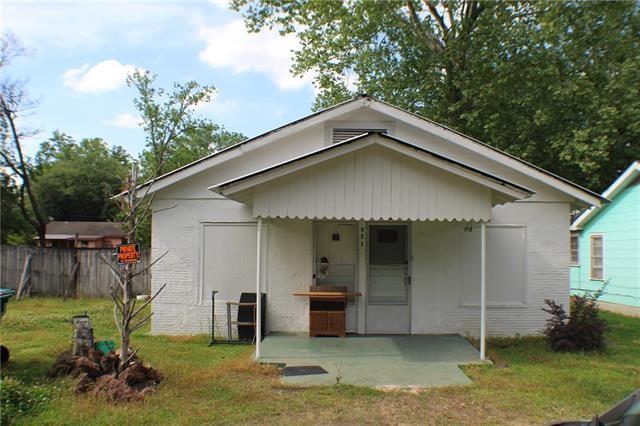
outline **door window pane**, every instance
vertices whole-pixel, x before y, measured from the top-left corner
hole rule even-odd
[[[407,252],[406,227],[402,225],[375,225],[370,227],[370,237],[369,241],[370,255],[370,264],[377,265],[401,265],[407,263]]]

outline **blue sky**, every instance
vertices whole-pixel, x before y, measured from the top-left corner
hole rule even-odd
[[[295,37],[282,38],[275,31],[248,35],[239,14],[228,10],[225,0],[172,2],[162,1],[41,1],[37,2],[4,0],[1,6],[0,22],[3,29],[12,32],[33,51],[32,55],[15,61],[7,71],[13,76],[28,79],[27,88],[32,98],[40,101],[35,113],[22,123],[41,130],[37,137],[26,142],[26,150],[32,156],[41,141],[49,137],[53,130],[58,129],[78,139],[86,137],[101,137],[109,143],[123,145],[131,154],[138,154],[144,145],[144,134],[137,126],[137,115],[132,101],[135,94],[125,83],[126,74],[137,68],[147,69],[158,75],[158,84],[166,88],[175,81],[181,82],[191,80],[217,87],[214,101],[198,108],[197,113],[225,126],[229,130],[241,132],[250,137],[308,114],[314,97],[314,90],[309,76],[298,78],[290,75],[291,51],[298,46]]]

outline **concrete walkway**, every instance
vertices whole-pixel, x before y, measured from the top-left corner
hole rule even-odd
[[[480,363],[478,351],[459,335],[414,335],[392,336],[350,336],[346,338],[311,338],[300,335],[272,335],[265,338],[262,347],[260,362],[284,364],[288,366],[303,366],[318,365],[327,370],[329,374],[283,377],[285,383],[305,385],[326,385],[340,383],[378,387],[432,387],[471,384],[470,380],[457,366],[461,364]]]

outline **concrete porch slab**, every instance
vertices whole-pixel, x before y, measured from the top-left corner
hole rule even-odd
[[[457,366],[461,364],[480,363],[478,351],[459,335],[417,335],[395,336],[350,336],[346,338],[312,338],[300,335],[271,335],[263,340],[261,362],[284,364],[289,366],[320,365],[330,374],[284,377],[282,382],[303,385],[327,385],[339,383],[377,387],[433,387],[471,384],[470,380]]]

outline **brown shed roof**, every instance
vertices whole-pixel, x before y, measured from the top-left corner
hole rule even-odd
[[[103,237],[124,237],[125,233],[122,228],[122,224],[117,222],[83,222],[77,221],[73,222],[65,221],[52,221],[47,224],[46,231],[46,239],[63,239],[74,238],[77,234],[80,238],[91,239],[95,239]]]

